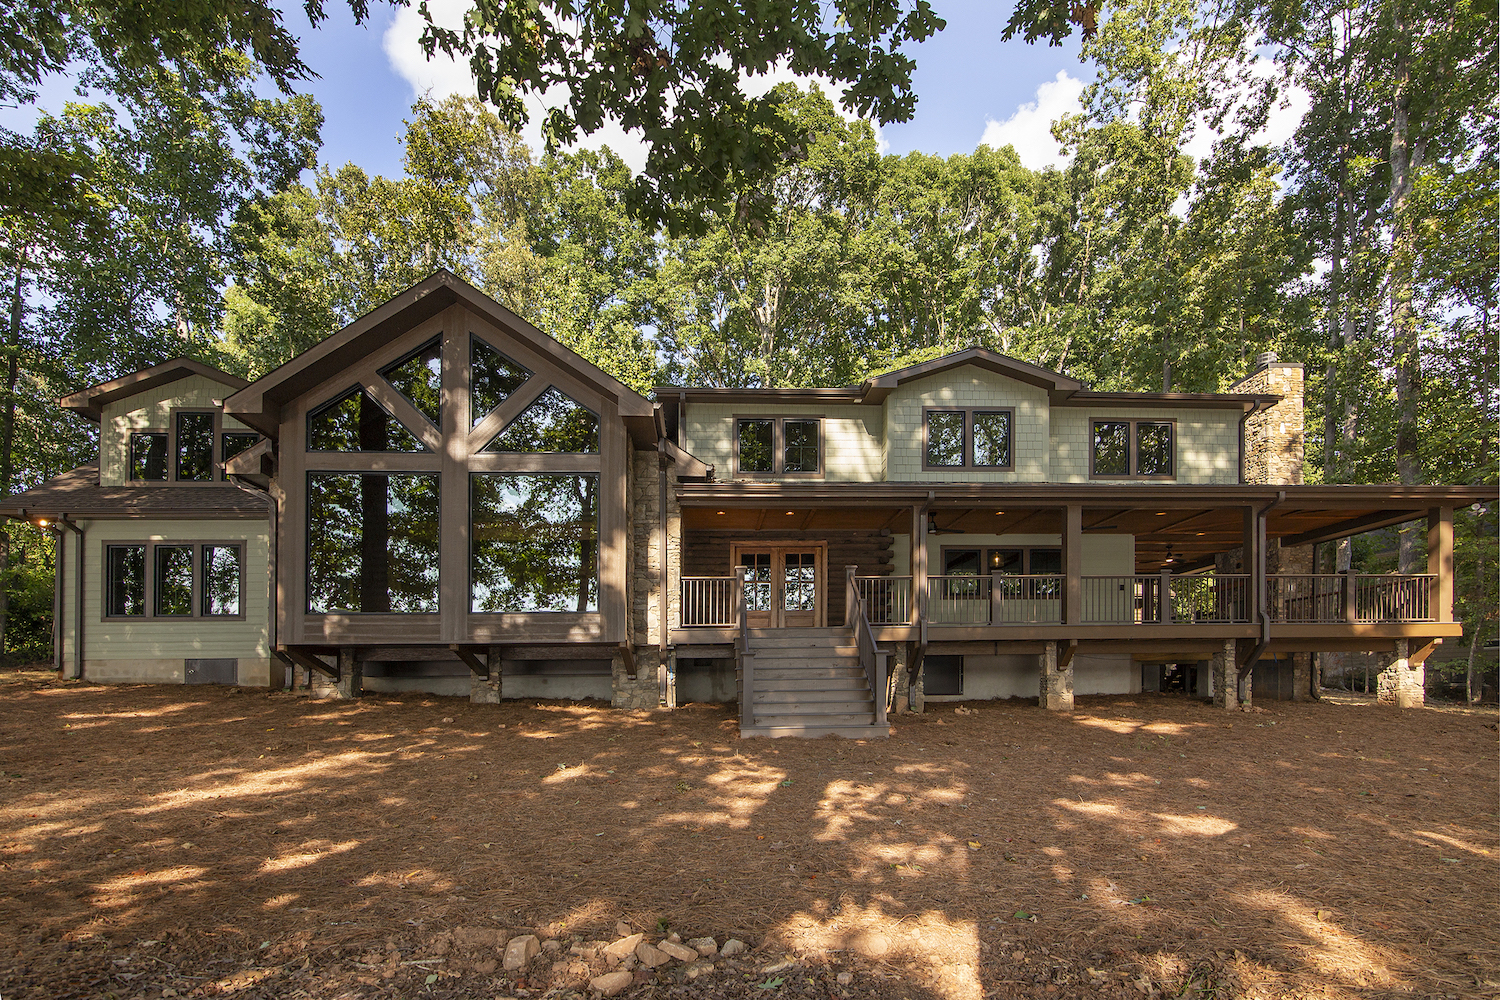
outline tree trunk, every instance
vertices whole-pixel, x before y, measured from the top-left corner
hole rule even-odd
[[[16,263],[9,322],[6,337],[6,383],[3,405],[0,409],[0,496],[7,496],[11,493],[14,474],[14,446],[17,405],[16,396],[19,374],[20,334],[24,303],[22,292],[26,255],[23,251]],[[3,658],[6,647],[5,637],[8,625],[10,550],[10,528],[8,524],[0,526],[0,658]]]
[[[1412,28],[1402,2],[1394,4],[1393,34],[1396,44],[1393,77],[1392,135],[1390,153],[1390,208],[1393,233],[1389,295],[1397,409],[1396,460],[1398,479],[1404,485],[1417,485],[1422,479],[1417,440],[1417,413],[1420,390],[1420,361],[1413,287],[1415,227],[1410,199],[1416,171],[1420,165],[1420,146],[1414,146],[1410,121],[1411,88]],[[1415,572],[1417,560],[1415,527],[1407,525],[1400,530],[1399,560],[1402,574]]]

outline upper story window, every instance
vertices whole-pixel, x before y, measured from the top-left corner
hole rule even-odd
[[[397,390],[436,426],[440,426],[441,406],[441,344],[439,338],[435,338],[401,359],[380,369],[379,375]]]
[[[554,387],[550,387],[518,415],[493,439],[482,450],[486,452],[597,454],[599,450],[599,419],[597,415]]]
[[[1175,425],[1173,421],[1152,420],[1097,419],[1092,422],[1092,450],[1091,475],[1095,478],[1172,478],[1175,474]]]
[[[821,459],[821,419],[815,418],[764,417],[744,417],[736,419],[737,450],[737,473],[743,475],[819,475],[823,470]]]
[[[363,387],[355,386],[339,397],[323,405],[308,416],[308,450],[328,452],[423,452],[425,448],[415,435],[378,404]]]
[[[1014,410],[1007,408],[966,408],[962,409],[930,409],[925,411],[923,460],[924,468],[930,470],[968,468],[1007,471],[1013,469],[1013,438]]]
[[[212,483],[220,479],[219,465],[260,441],[260,435],[252,431],[222,431],[222,419],[219,411],[182,409],[171,411],[168,430],[144,430],[131,432],[128,444],[128,480],[134,482]]]

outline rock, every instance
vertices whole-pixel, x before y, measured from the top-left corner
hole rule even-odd
[[[682,939],[678,933],[675,931],[668,935],[666,940],[673,943],[681,943]]]
[[[604,954],[619,959],[634,953],[636,949],[644,940],[644,935],[640,933],[634,933],[623,937],[606,945],[603,949]]]
[[[836,981],[839,985],[844,986],[850,985],[853,981],[854,977],[852,973],[847,971],[838,973],[836,977]]]
[[[768,975],[783,971],[795,967],[798,963],[794,960],[789,958],[779,962],[770,964],[760,969],[761,974]]]
[[[865,930],[858,930],[847,940],[846,946],[857,954],[867,958],[882,958],[889,953],[891,946],[889,938],[880,932]]]
[[[711,937],[701,937],[692,939],[687,942],[688,946],[694,948],[700,956],[705,957],[715,955],[718,951],[718,945],[715,939]]]
[[[454,717],[443,717],[442,722],[446,724],[450,724],[454,722]]]
[[[746,951],[746,946],[744,942],[738,939],[731,938],[720,948],[719,953],[722,957],[729,957],[740,954]]]
[[[570,963],[564,959],[551,963],[551,971],[554,973],[562,973],[569,967]]]
[[[460,927],[451,932],[454,946],[464,950],[498,949],[506,944],[507,934],[500,929],[492,928]]]
[[[503,963],[504,969],[508,971],[518,970],[526,966],[534,957],[540,953],[540,945],[536,936],[527,934],[511,939],[506,946]]]
[[[644,966],[651,968],[667,963],[671,959],[666,953],[643,941],[635,949],[635,955]]]
[[[489,975],[494,973],[497,968],[497,962],[491,958],[477,962],[474,966],[474,971],[482,975]]]
[[[541,943],[542,950],[550,954],[558,954],[562,949],[562,943],[555,939],[549,939]]]
[[[714,972],[716,968],[713,963],[699,961],[691,964],[685,967],[684,971],[687,979],[693,980],[701,976]]]
[[[616,932],[619,937],[629,937],[632,933],[632,929],[630,925],[623,921],[618,921],[615,928]]]
[[[657,949],[673,958],[683,962],[693,962],[700,956],[695,948],[688,947],[680,943],[674,942],[669,939],[656,945]]]
[[[605,997],[613,997],[619,993],[631,984],[633,977],[630,972],[624,970],[606,973],[590,979],[590,987]]]

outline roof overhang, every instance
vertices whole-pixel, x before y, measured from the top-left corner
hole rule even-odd
[[[110,403],[131,396],[156,389],[187,377],[200,376],[222,384],[231,392],[242,389],[249,384],[243,379],[191,358],[181,357],[64,396],[58,401],[61,406],[97,423],[101,420],[104,407]]]
[[[655,420],[651,402],[447,270],[439,270],[226,399],[224,412],[273,438],[278,434],[283,406],[368,355],[372,350],[458,303],[463,305],[615,402],[621,416],[637,443],[655,445]]]

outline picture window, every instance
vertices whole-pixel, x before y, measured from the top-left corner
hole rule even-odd
[[[1172,478],[1175,474],[1175,425],[1172,421],[1150,420],[1097,419],[1092,422],[1092,454],[1091,475],[1095,478]]]
[[[923,453],[923,465],[928,471],[966,468],[1005,471],[1013,469],[1014,410],[993,409],[930,409],[925,411]]]
[[[135,481],[167,481],[167,463],[168,433],[163,431],[144,431],[130,434],[130,480]]]
[[[740,475],[779,475],[816,476],[823,472],[821,418],[762,417],[741,417],[736,419],[736,468]]]

